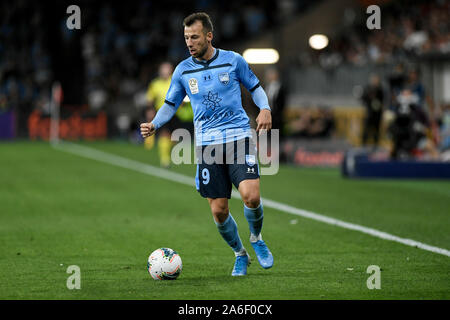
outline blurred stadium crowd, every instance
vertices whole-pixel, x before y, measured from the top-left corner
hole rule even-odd
[[[108,135],[114,136],[133,127],[142,119],[147,104],[145,92],[151,80],[157,76],[158,66],[164,61],[178,62],[187,56],[181,28],[183,17],[194,11],[207,11],[215,22],[215,46],[232,49],[238,44],[293,21],[296,17],[321,1],[291,0],[239,1],[235,0],[223,1],[202,0],[157,2],[148,0],[130,1],[81,1],[77,4],[82,8],[82,28],[76,32],[66,29],[68,1],[0,1],[0,113],[14,109],[17,123],[16,136],[28,137],[28,118],[35,109],[47,115],[50,107],[50,87],[55,80],[61,81],[64,92],[64,104],[81,106],[86,113],[104,111],[113,125],[108,127]],[[417,106],[422,127],[441,133],[439,141],[434,135],[425,145],[449,149],[449,106],[444,106],[430,113],[427,106],[425,87],[411,60],[418,55],[431,54],[450,54],[450,5],[448,1],[435,0],[413,2],[407,5],[402,1],[388,3],[388,10],[383,11],[382,30],[371,32],[365,26],[365,19],[358,19],[352,10],[345,11],[345,23],[326,49],[319,51],[309,49],[299,53],[295,66],[318,65],[325,69],[334,69],[346,64],[359,65],[393,63],[398,66],[388,78],[370,81],[361,97],[361,104],[367,108],[365,115],[365,127],[359,140],[366,143],[369,136],[377,143],[383,109],[390,110],[394,115],[405,111],[406,100]],[[294,137],[313,137],[330,138],[338,125],[331,109],[314,107],[285,113],[284,133]],[[401,148],[412,149],[394,139],[402,136],[401,130],[394,128],[390,130],[394,144]],[[134,110],[127,119],[117,122],[117,116],[129,111],[130,104]],[[388,89],[377,94],[377,81],[386,84]],[[381,105],[372,110],[377,99]],[[408,128],[419,128],[408,123]],[[375,135],[369,132],[376,128]]]
[[[78,1],[81,8],[82,28],[77,32],[66,29],[66,8],[71,3],[64,1],[38,1],[16,0],[0,2],[0,104],[2,109],[15,109],[19,120],[19,136],[26,136],[26,120],[30,112],[37,108],[48,112],[50,85],[56,79],[62,82],[67,104],[88,104],[91,109],[95,110],[110,106],[123,98],[127,99],[147,86],[150,80],[156,76],[159,63],[165,60],[176,62],[187,56],[182,33],[182,21],[185,16],[197,10],[208,11],[215,22],[215,44],[219,46],[241,39],[252,37],[287,20],[306,5],[308,1],[258,1],[217,1],[205,0],[183,1],[157,1],[143,0],[123,2],[119,1]],[[142,95],[137,97],[137,104],[142,103]]]
[[[420,72],[420,59],[425,57],[450,60],[450,1],[392,1],[382,8],[382,28],[374,32],[365,26],[366,17],[357,16],[353,9],[346,10],[344,18],[346,22],[337,35],[332,38],[329,46],[322,50],[309,49],[299,54],[293,62],[299,68],[315,65],[332,72],[344,66],[393,66],[385,75],[371,73],[362,88],[356,95],[364,108],[364,113],[361,117],[362,129],[357,140],[361,145],[379,145],[381,139],[388,140],[391,145],[390,156],[394,158],[422,157],[428,159],[450,159],[448,152],[450,148],[450,105],[432,100],[431,93],[427,90]],[[285,129],[293,136],[312,138],[334,136],[337,125],[329,106],[312,105],[290,113]]]
[[[346,63],[356,65],[364,65],[370,63],[394,63],[407,60],[420,55],[431,54],[435,53],[440,54],[450,53],[450,1],[433,0],[431,1],[393,1],[385,6],[382,11],[382,27],[378,32],[373,32],[366,27],[366,19],[359,19],[356,13],[351,9],[346,10],[344,18],[345,23],[337,36],[331,41],[329,46],[320,51],[310,50],[308,55],[300,55],[299,62],[306,64],[317,63],[326,68],[333,68]]]

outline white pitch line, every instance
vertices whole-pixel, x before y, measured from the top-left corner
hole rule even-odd
[[[88,147],[68,142],[53,143],[54,148],[83,157],[121,167],[157,177],[190,186],[195,186],[194,178],[165,169],[129,159]],[[403,238],[381,231],[336,219],[323,215],[293,207],[283,203],[264,198],[261,198],[264,206],[295,215],[347,229],[357,231],[379,238],[400,243],[409,246],[444,255],[450,257],[450,252],[449,250],[433,246],[410,239]],[[240,200],[240,194],[233,189],[232,197]]]

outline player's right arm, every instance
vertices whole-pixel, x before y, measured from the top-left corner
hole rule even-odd
[[[143,123],[140,125],[141,135],[145,138],[152,135],[161,127],[171,119],[175,114],[177,110],[177,107],[168,104],[167,100],[163,105],[158,111],[156,115],[151,122],[147,123]]]
[[[179,67],[177,67],[174,72],[172,76],[172,80],[163,105],[158,111],[156,115],[152,121],[147,123],[143,123],[140,125],[141,135],[145,138],[152,135],[161,127],[169,121],[175,114],[179,106],[186,95],[185,89],[181,83],[180,78],[180,74]]]

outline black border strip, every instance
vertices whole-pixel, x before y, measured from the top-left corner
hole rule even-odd
[[[174,107],[175,107],[175,103],[171,102],[167,100],[164,100],[165,103]]]
[[[233,66],[229,63],[224,63],[226,64],[222,64],[213,66],[208,66],[203,68],[192,70],[187,70],[182,72],[182,75],[187,74],[194,73],[207,70],[210,69],[220,68],[222,67]]]
[[[254,86],[254,87],[249,90],[251,92],[252,92],[257,89],[260,85],[260,82],[258,82],[258,84]]]

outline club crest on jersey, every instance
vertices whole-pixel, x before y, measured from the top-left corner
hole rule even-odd
[[[198,82],[196,78],[191,78],[191,80],[190,78],[188,82],[189,84],[189,88],[192,94],[197,94],[199,91]]]
[[[230,79],[229,78],[229,73],[227,72],[223,72],[225,73],[220,73],[218,76],[221,83],[225,85],[227,85],[228,84]]]
[[[256,162],[255,157],[255,155],[246,155],[246,162],[248,166],[254,166]]]

